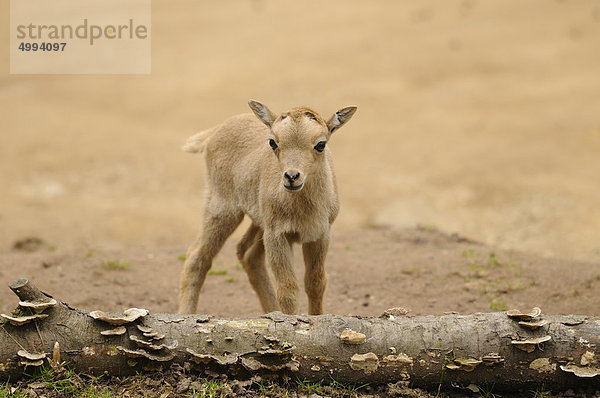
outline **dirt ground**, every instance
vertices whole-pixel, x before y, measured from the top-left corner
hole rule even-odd
[[[358,104],[359,112],[331,141],[342,204],[327,265],[331,281],[326,296],[326,312],[377,315],[392,305],[410,308],[414,314],[500,310],[505,308],[541,306],[545,312],[599,314],[600,240],[600,5],[594,1],[380,1],[309,2],[252,1],[240,3],[174,1],[152,3],[152,71],[151,75],[44,76],[8,75],[9,49],[0,52],[0,79],[0,286],[24,275],[50,293],[80,308],[115,310],[142,305],[154,312],[175,310],[180,259],[199,228],[204,182],[200,158],[179,151],[186,137],[233,114],[247,112],[246,100],[259,99],[277,111],[305,103],[327,116],[344,105]],[[258,315],[259,306],[235,259],[232,239],[218,258],[202,294],[201,311],[224,316]],[[32,253],[13,249],[14,244],[32,236],[46,242]],[[0,309],[8,312],[16,303],[9,290],[0,287]],[[9,2],[1,2],[0,15],[9,26]],[[8,46],[8,29],[0,31],[0,46]],[[453,232],[482,243],[476,244],[452,237]]]
[[[499,311],[514,308],[525,310],[538,305],[547,314],[577,314],[600,315],[597,293],[600,289],[600,274],[598,264],[542,258],[529,254],[494,249],[455,235],[448,235],[423,228],[398,230],[376,229],[336,233],[327,262],[329,282],[325,298],[325,312],[330,313],[379,316],[388,308],[401,306],[411,310],[411,314],[440,314],[453,311],[461,313]],[[0,279],[4,285],[17,276],[30,278],[41,289],[78,308],[117,311],[132,307],[146,308],[153,312],[176,312],[177,306],[178,278],[185,246],[158,249],[100,250],[92,248],[72,251],[50,251],[42,245],[39,250],[31,253],[14,251],[0,256]],[[261,315],[260,306],[235,255],[234,241],[230,240],[216,260],[201,293],[199,312],[226,317],[241,317]],[[16,298],[7,287],[0,290],[0,310],[6,312],[17,306]],[[303,271],[299,254],[296,249],[297,272],[301,281]],[[307,312],[306,296],[301,294],[301,312]]]
[[[325,311],[329,313],[377,316],[389,308],[401,306],[416,314],[469,313],[479,311],[498,311],[514,308],[526,310],[538,305],[546,314],[567,313],[600,315],[597,293],[600,288],[600,273],[595,263],[549,259],[525,253],[495,249],[454,234],[448,235],[429,228],[409,229],[366,229],[359,231],[336,233],[327,265],[330,281],[325,298]],[[38,287],[75,307],[116,311],[135,306],[146,308],[153,312],[176,312],[177,282],[185,247],[116,249],[81,248],[77,250],[56,249],[40,240],[22,241],[18,248],[0,256],[0,279],[3,285],[16,275],[33,279]],[[10,385],[15,391],[37,396],[83,396],[83,392],[119,396],[191,396],[292,396],[317,398],[323,396],[341,397],[356,396],[375,397],[408,396],[429,398],[437,395],[399,385],[330,387],[294,382],[283,385],[262,381],[246,382],[204,379],[178,370],[143,377],[91,379],[74,375],[29,379]],[[261,314],[260,307],[235,256],[233,240],[229,242],[217,259],[202,291],[199,312],[225,317],[247,317]],[[559,396],[598,397],[598,391],[567,391],[554,395],[541,386],[536,390],[488,396],[543,397]],[[494,386],[479,386],[479,392],[473,393],[461,386],[448,386],[444,391],[444,397],[485,396]],[[17,299],[7,287],[0,290],[0,312],[8,312],[16,307]],[[306,312],[307,304],[303,294],[301,312]],[[52,383],[60,384],[63,392],[57,393]],[[65,394],[67,386],[74,395]]]
[[[456,235],[448,235],[429,228],[409,229],[371,229],[336,233],[327,264],[330,281],[325,298],[325,311],[329,313],[377,316],[389,308],[401,306],[416,314],[464,313],[498,311],[514,308],[526,310],[538,305],[547,314],[569,313],[599,315],[598,296],[600,277],[598,264],[568,260],[549,259],[521,252],[499,250]],[[38,240],[21,241],[20,249],[0,255],[0,287],[16,276],[29,277],[43,290],[75,307],[116,311],[135,306],[146,308],[153,312],[175,312],[177,307],[177,283],[185,247],[116,249],[106,250],[91,247],[74,250],[60,250]],[[109,396],[193,396],[242,396],[355,397],[383,397],[398,396],[431,398],[440,394],[406,388],[402,385],[328,387],[294,381],[281,385],[258,380],[246,382],[204,379],[195,374],[171,370],[144,377],[90,379],[74,375],[28,379],[9,386],[28,396],[94,396],[92,392]],[[226,317],[247,317],[261,314],[259,304],[235,256],[234,241],[229,241],[217,259],[201,293],[199,312]],[[480,390],[474,394],[463,386],[447,386],[443,396],[456,397],[472,396],[537,397],[598,397],[598,391],[568,391],[552,394],[541,386],[536,390],[500,394],[491,386],[479,386]],[[8,288],[0,288],[0,312],[7,312],[16,307],[17,299]],[[306,298],[302,295],[302,313],[307,309]],[[60,385],[63,392],[56,392],[54,385]],[[302,268],[297,257],[298,272]]]

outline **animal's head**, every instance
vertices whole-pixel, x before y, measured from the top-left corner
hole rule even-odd
[[[314,111],[305,107],[298,107],[277,115],[272,112],[264,105],[256,101],[250,100],[249,105],[256,116],[270,129],[271,135],[265,145],[270,146],[280,165],[283,186],[289,191],[298,191],[302,189],[307,178],[324,166],[326,154],[328,150],[327,144],[331,137],[332,133],[341,127],[352,117],[356,110],[356,106],[345,107],[337,111],[326,121]]]

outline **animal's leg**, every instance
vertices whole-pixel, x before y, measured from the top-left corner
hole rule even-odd
[[[262,231],[258,226],[252,224],[247,231],[237,247],[237,252],[238,258],[246,271],[251,285],[255,291],[261,304],[262,310],[266,313],[279,310],[279,308],[269,274],[265,266],[264,246],[262,240],[263,236]]]
[[[197,306],[199,293],[208,272],[211,267],[213,259],[222,247],[226,239],[236,228],[241,222],[243,218],[243,213],[237,210],[225,209],[219,209],[218,206],[211,206],[209,202],[205,212],[202,233],[197,238],[195,242],[189,247],[180,280],[179,313],[195,313]]]
[[[298,311],[298,293],[299,289],[292,263],[292,248],[290,242],[283,236],[278,236],[264,233],[264,241],[265,255],[268,263],[271,267],[277,284],[277,300],[282,312],[289,314],[296,314]]]
[[[241,263],[245,255],[248,250],[253,244],[257,235],[261,231],[260,227],[253,223],[252,223],[248,229],[244,234],[242,238],[238,243],[236,247],[236,253],[238,258]]]
[[[305,291],[308,297],[309,307],[309,314],[316,315],[323,313],[323,296],[327,282],[327,275],[324,268],[325,259],[327,254],[329,243],[329,237],[328,235],[316,241],[303,244],[303,253],[305,265],[305,272],[304,283]]]

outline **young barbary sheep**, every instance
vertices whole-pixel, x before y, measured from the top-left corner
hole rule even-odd
[[[237,255],[260,301],[263,311],[268,312],[280,310],[288,314],[298,313],[298,285],[292,263],[292,243],[301,243],[305,265],[304,285],[308,298],[310,315],[323,313],[322,300],[327,280],[324,265],[329,243],[330,227],[339,210],[336,182],[330,152],[327,146],[332,134],[350,119],[357,109],[353,106],[342,108],[326,121],[314,111],[306,107],[296,107],[277,116],[261,103],[250,100],[249,105],[254,113],[234,116],[217,126],[190,137],[183,148],[187,152],[202,152],[205,156],[207,176],[207,191],[202,232],[188,250],[180,281],[179,313],[192,313],[196,311],[199,293],[214,258],[228,237],[242,221],[245,213],[253,222],[237,246]],[[277,283],[277,294],[272,285],[264,262],[270,266]]]

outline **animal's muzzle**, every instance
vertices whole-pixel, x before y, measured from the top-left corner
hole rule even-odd
[[[285,178],[289,183],[291,185],[300,177],[300,173],[298,171],[294,170],[292,171],[288,171],[284,172],[284,176]]]
[[[292,191],[296,191],[302,189],[304,182],[301,178],[301,173],[297,170],[291,169],[284,172],[284,186],[287,190]]]

